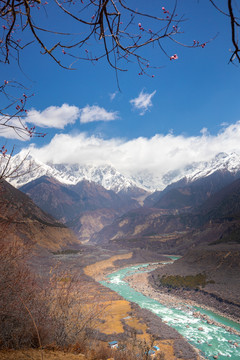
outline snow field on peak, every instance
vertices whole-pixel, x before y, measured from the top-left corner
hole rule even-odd
[[[29,155],[25,155],[20,153],[11,158],[10,165],[12,169],[17,168],[16,176],[11,178],[7,179],[14,187],[19,187],[42,176],[49,176],[66,185],[74,185],[83,180],[87,180],[101,185],[108,190],[112,190],[117,193],[121,191],[128,191],[137,187],[149,191],[162,190],[167,186],[184,178],[188,182],[192,182],[198,179],[206,177],[219,170],[224,171],[228,171],[235,174],[240,170],[240,156],[235,153],[228,154],[224,153],[219,153],[210,162],[195,162],[184,167],[170,171],[165,174],[155,174],[149,171],[142,171],[137,173],[133,176],[125,176],[109,164],[99,166],[93,165],[65,164],[45,164]],[[4,161],[2,161],[0,166],[4,166]]]
[[[34,158],[29,155],[25,158],[22,154],[16,154],[11,160],[11,169],[18,168],[17,173],[19,176],[9,178],[8,181],[14,186],[18,188],[29,182],[37,179],[43,176],[53,177],[60,182],[67,185],[74,185],[83,180],[87,180],[101,185],[108,190],[112,190],[116,193],[120,191],[126,191],[140,186],[132,180],[126,177],[109,165],[104,166],[84,165],[80,165],[76,164],[72,165],[66,164],[45,164]],[[141,186],[139,187],[144,188],[145,187]]]

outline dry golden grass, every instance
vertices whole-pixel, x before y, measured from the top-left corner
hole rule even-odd
[[[131,311],[131,305],[128,301],[122,300],[114,300],[116,301],[109,302],[105,302],[104,305],[108,307],[106,309],[100,317],[101,320],[104,320],[104,323],[100,324],[99,323],[98,330],[103,333],[108,334],[115,334],[124,333],[123,325],[121,321],[123,319],[128,316]]]
[[[132,253],[126,253],[128,254],[117,255],[110,258],[85,267],[84,270],[85,274],[95,279],[95,280],[99,280],[106,272],[106,269],[108,269],[110,273],[112,271],[117,267],[114,264],[115,261],[124,259],[128,259],[132,257]]]
[[[100,316],[100,320],[104,320],[104,322],[100,322],[97,326],[97,330],[108,335],[111,335],[124,333],[123,322],[124,322],[134,331],[136,330],[137,335],[136,336],[137,340],[149,343],[151,342],[151,335],[147,332],[148,328],[144,320],[144,319],[138,317],[135,312],[131,307],[131,303],[118,297],[116,300],[116,294],[107,288],[103,298],[101,296],[102,306],[105,306],[105,310]],[[101,279],[108,273],[114,271],[115,267],[114,262],[121,259],[128,259],[132,257],[132,252],[127,254],[115,256],[103,261],[98,262],[92,265],[87,266],[84,270],[87,275],[97,280]],[[174,340],[168,339],[170,340],[155,341],[154,344],[160,348],[162,353],[165,355],[165,360],[188,360],[186,359],[179,359],[174,356]],[[111,295],[112,293],[112,301],[107,301]]]
[[[142,332],[141,334],[137,334],[137,339],[143,341],[150,342],[150,334],[148,333],[147,332],[148,327],[147,326],[142,320],[134,316],[129,317],[131,318],[125,319],[125,323],[130,327],[138,331]]]
[[[42,355],[44,360],[84,360],[86,359],[84,355],[78,354],[66,353],[62,351],[43,350],[43,354],[41,351],[37,349],[27,349],[25,350],[1,350],[0,353],[0,360],[42,360]]]
[[[174,351],[173,347],[174,341],[172,340],[163,340],[155,343],[161,350],[164,354],[165,356],[165,360],[176,360],[176,357],[174,355]]]

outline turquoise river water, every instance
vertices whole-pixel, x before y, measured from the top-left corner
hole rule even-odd
[[[115,272],[107,276],[107,281],[101,281],[101,284],[113,290],[127,300],[136,303],[141,307],[149,310],[158,316],[170,326],[177,330],[185,339],[195,347],[199,349],[205,358],[210,359],[217,355],[219,360],[240,360],[240,347],[235,346],[234,343],[240,344],[240,337],[229,332],[222,327],[214,325],[209,325],[205,320],[193,317],[193,312],[197,310],[211,318],[219,323],[232,327],[240,332],[240,324],[218,315],[213,312],[199,308],[188,307],[190,308],[186,311],[178,308],[173,308],[167,307],[159,302],[144,295],[132,289],[124,279],[125,277],[138,272],[148,271],[150,270],[143,270],[150,264],[145,264],[128,267]],[[201,326],[204,331],[198,331]]]

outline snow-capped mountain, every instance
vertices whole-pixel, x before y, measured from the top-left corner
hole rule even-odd
[[[240,156],[235,153],[229,154],[222,152],[218,154],[210,161],[195,162],[186,166],[182,168],[171,171],[163,175],[161,179],[161,184],[158,188],[158,190],[163,190],[167,186],[171,184],[179,181],[183,179],[190,183],[202,178],[208,177],[212,174],[217,171],[227,171],[235,175],[240,171]]]
[[[121,191],[128,191],[139,186],[132,180],[123,175],[113,167],[109,165],[102,166],[70,164],[45,164],[34,158],[30,155],[24,156],[23,154],[19,153],[11,159],[11,170],[18,169],[8,180],[12,185],[18,188],[42,176],[52,177],[64,184],[69,185],[74,185],[83,180],[91,181],[101,185],[108,190],[112,190],[117,193]],[[144,185],[140,187],[144,189]]]
[[[215,156],[211,161],[207,162],[202,162],[193,164],[192,168],[188,170],[188,172],[186,175],[187,179],[192,182],[200,178],[209,176],[210,175],[217,171],[221,170],[222,171],[228,171],[231,173],[235,174],[240,171],[240,157],[238,154],[234,153],[229,154],[222,152]]]
[[[190,183],[200,178],[206,177],[219,170],[224,171],[228,171],[233,174],[240,172],[240,156],[235,153],[228,154],[224,153],[220,153],[214,157],[210,162],[195,162],[185,167],[157,176],[150,172],[143,171],[138,173],[131,177],[124,175],[109,164],[99,166],[91,165],[67,164],[45,164],[29,155],[26,157],[21,152],[11,159],[11,168],[13,175],[8,178],[9,182],[16,187],[20,187],[33,180],[45,175],[54,178],[60,182],[67,185],[74,185],[83,180],[92,181],[101,185],[108,190],[112,190],[117,193],[121,191],[130,191],[135,188],[138,188],[149,191],[162,190],[167,186],[184,178]],[[16,167],[18,171],[13,171]]]
[[[52,164],[51,166],[54,170],[59,172],[61,178],[57,179],[62,182],[70,183],[75,185],[77,183],[81,180],[85,180],[92,181],[96,183],[101,185],[108,190],[112,190],[117,193],[121,191],[125,191],[138,186],[133,180],[128,178],[122,174],[110,165],[103,165],[99,166],[89,165],[80,165],[76,164],[72,165],[66,164]]]

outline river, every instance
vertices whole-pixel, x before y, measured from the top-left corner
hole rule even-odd
[[[155,300],[140,293],[131,288],[124,278],[133,274],[145,271],[149,271],[147,268],[149,264],[143,264],[124,268],[108,275],[106,281],[101,281],[101,284],[115,291],[125,299],[129,301],[137,304],[141,307],[149,310],[158,316],[170,326],[177,330],[187,341],[200,350],[204,357],[208,359],[213,359],[214,356],[218,356],[218,360],[240,360],[240,347],[237,346],[240,344],[240,338],[238,335],[232,334],[222,327],[208,324],[204,319],[193,317],[193,313],[197,310],[203,314],[207,314],[211,318],[219,323],[232,327],[240,332],[240,324],[218,315],[211,311],[200,308],[189,307],[186,311],[178,308],[168,307]]]

